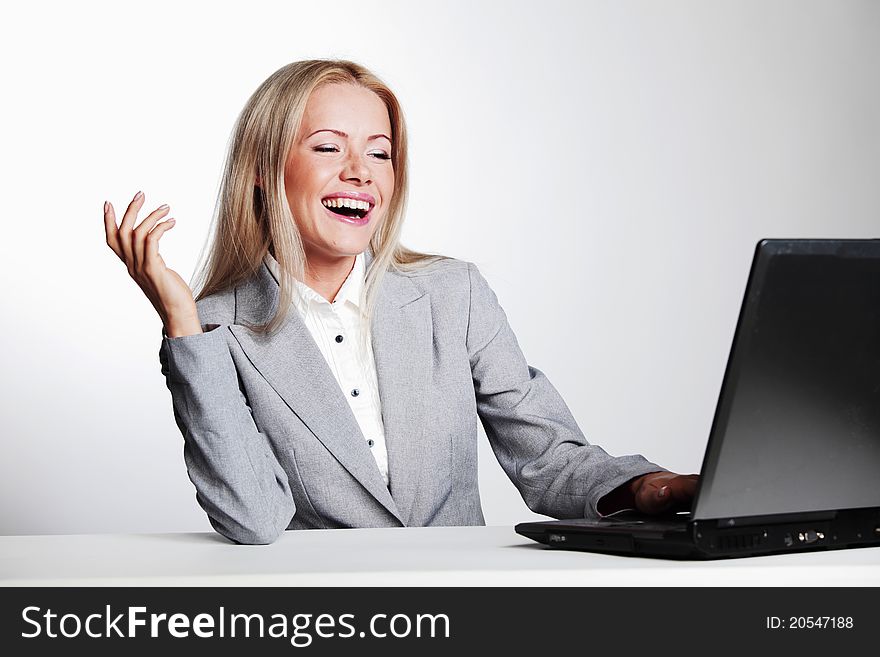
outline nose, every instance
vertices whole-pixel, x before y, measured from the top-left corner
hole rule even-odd
[[[341,174],[341,178],[348,182],[364,185],[371,182],[371,174],[370,169],[367,164],[358,153],[351,151],[345,161]]]

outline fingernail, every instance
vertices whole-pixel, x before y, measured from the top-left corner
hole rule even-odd
[[[143,195],[143,193],[142,191],[138,191],[134,198],[136,199],[140,199]]]
[[[158,210],[164,210],[169,208],[170,207],[166,204],[162,204],[164,205],[159,206]]]
[[[664,486],[659,489],[659,490],[657,494],[661,498],[666,496],[668,492],[668,486]]]
[[[108,209],[108,203],[106,200],[103,205],[103,209],[104,213],[107,213]]]

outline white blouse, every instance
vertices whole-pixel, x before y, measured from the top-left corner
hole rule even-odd
[[[360,295],[365,281],[366,270],[364,254],[360,253],[356,258],[352,269],[332,303],[297,279],[293,303],[334,375],[357,421],[386,484],[389,484],[388,461],[374,355],[368,339],[366,350],[361,347]],[[279,264],[271,254],[266,254],[265,261],[277,283],[280,279]]]

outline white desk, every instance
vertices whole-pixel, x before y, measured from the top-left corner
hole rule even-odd
[[[538,586],[669,586],[845,586],[880,585],[880,547],[705,562],[679,562],[551,550],[518,535],[509,527],[429,528],[288,531],[271,546],[237,546],[212,533],[122,535],[0,536],[0,586],[211,586],[215,585],[296,586],[498,586],[515,585]]]

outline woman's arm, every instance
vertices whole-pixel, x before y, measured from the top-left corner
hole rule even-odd
[[[225,338],[229,326],[220,326],[204,333],[175,338],[164,337],[160,350],[160,362],[172,397],[175,419],[184,437],[184,456],[189,476],[196,488],[198,500],[216,531],[233,541],[245,544],[267,544],[273,542],[288,526],[296,510],[287,475],[273,453],[267,437],[258,431],[246,399],[239,387],[237,372]]]
[[[598,500],[639,476],[665,470],[638,455],[613,457],[597,446],[588,443],[561,396],[541,371],[528,365],[496,296],[475,265],[469,263],[471,292],[467,342],[479,415],[497,458],[531,510],[557,518],[598,517]]]
[[[160,355],[163,373],[172,395],[175,418],[185,440],[184,453],[189,475],[197,490],[197,499],[218,532],[238,543],[270,543],[285,529],[296,512],[287,477],[271,450],[268,439],[257,430],[245,397],[239,388],[237,372],[224,337],[225,328],[204,333],[199,320],[199,311],[189,287],[175,271],[167,267],[159,253],[159,239],[174,226],[174,219],[160,221],[170,212],[167,205],[160,206],[138,224],[137,216],[144,204],[144,195],[139,191],[129,204],[119,225],[111,202],[104,203],[104,222],[106,241],[159,314],[165,327]]]

